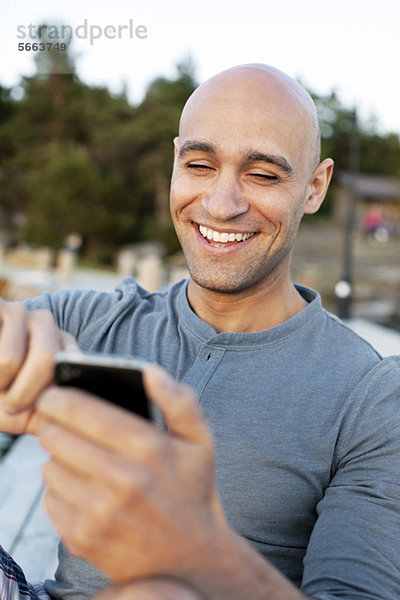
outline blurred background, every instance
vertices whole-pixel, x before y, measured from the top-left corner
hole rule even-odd
[[[186,275],[185,264],[169,219],[168,192],[172,161],[172,143],[182,106],[194,88],[208,77],[234,64],[261,62],[272,64],[301,81],[315,99],[321,120],[323,157],[334,157],[336,167],[331,189],[320,213],[303,221],[293,260],[294,281],[319,289],[327,308],[343,317],[360,316],[400,331],[400,127],[397,62],[400,57],[400,2],[396,0],[273,0],[205,0],[198,4],[178,0],[114,1],[109,6],[92,1],[0,0],[0,294],[18,300],[45,290],[76,286],[110,290],[122,276],[133,274],[148,289],[159,289]]]

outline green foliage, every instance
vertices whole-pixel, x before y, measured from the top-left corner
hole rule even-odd
[[[320,211],[323,214],[329,214],[338,173],[351,170],[351,154],[355,144],[358,146],[358,165],[359,171],[364,173],[386,175],[400,178],[400,136],[393,133],[383,135],[378,133],[368,124],[361,122],[354,110],[344,106],[332,92],[331,97],[323,98],[312,94],[316,104],[320,119],[322,140],[321,141],[322,158],[331,157],[335,160],[335,169],[331,187]]]
[[[380,135],[374,132],[363,131],[361,134],[360,147],[361,145],[361,171],[368,173],[392,176],[396,177],[400,179],[400,140],[398,135],[391,133],[384,135]]]
[[[12,117],[14,110],[14,103],[12,102],[10,90],[6,89],[0,85],[0,124],[7,121]]]
[[[53,143],[43,146],[37,151],[31,168],[24,179],[27,194],[31,197],[26,209],[27,221],[23,232],[24,238],[29,242],[56,247],[61,243],[70,232],[78,231],[84,236],[90,233],[91,222],[95,228],[101,220],[101,212],[96,211],[101,189],[101,182],[98,171],[92,165],[86,149],[68,142],[63,144]]]
[[[74,231],[82,236],[84,256],[89,259],[108,259],[118,246],[142,240],[150,234],[164,240],[166,247],[175,249],[175,236],[171,230],[168,214],[168,189],[173,153],[172,139],[177,133],[179,114],[183,104],[196,86],[190,62],[179,65],[176,79],[157,78],[150,86],[142,103],[132,108],[125,96],[113,97],[106,88],[88,87],[76,78],[72,58],[67,54],[63,59],[65,63],[61,74],[56,53],[42,58],[38,52],[38,72],[33,78],[24,78],[21,84],[24,94],[20,102],[13,101],[9,90],[0,87],[0,158],[2,165],[2,185],[0,189],[0,211],[3,229],[8,229],[15,237],[36,245],[46,245],[57,249],[62,246],[67,235]],[[26,220],[22,230],[11,232],[17,213],[25,214]]]

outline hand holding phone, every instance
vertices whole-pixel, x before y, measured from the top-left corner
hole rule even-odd
[[[76,352],[62,351],[56,354],[55,375],[56,385],[76,387],[94,394],[135,413],[147,419],[151,419],[149,404],[143,385],[142,374],[147,363],[142,360],[96,354],[87,354]]]

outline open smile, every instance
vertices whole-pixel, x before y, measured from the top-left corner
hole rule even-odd
[[[249,239],[255,235],[255,232],[225,232],[217,231],[211,228],[207,227],[203,225],[198,225],[198,230],[201,236],[205,239],[209,241],[211,245],[232,245],[243,242]]]

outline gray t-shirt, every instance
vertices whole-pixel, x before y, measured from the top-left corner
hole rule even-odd
[[[148,293],[128,277],[110,294],[91,291],[59,292],[26,302],[29,308],[46,308],[52,311],[61,329],[67,330],[77,338],[82,350],[138,356],[162,365],[178,380],[186,382],[195,390],[205,418],[213,434],[216,452],[216,481],[226,516],[230,525],[307,594],[318,600],[331,600],[337,598],[394,600],[400,598],[400,357],[382,359],[372,347],[322,308],[319,295],[310,289],[297,287],[308,303],[301,312],[279,326],[256,333],[218,333],[191,310],[186,295],[187,280],[162,293]],[[85,600],[108,584],[107,579],[85,561],[70,556],[61,544],[59,565],[55,580],[45,582],[44,587],[52,599]]]

